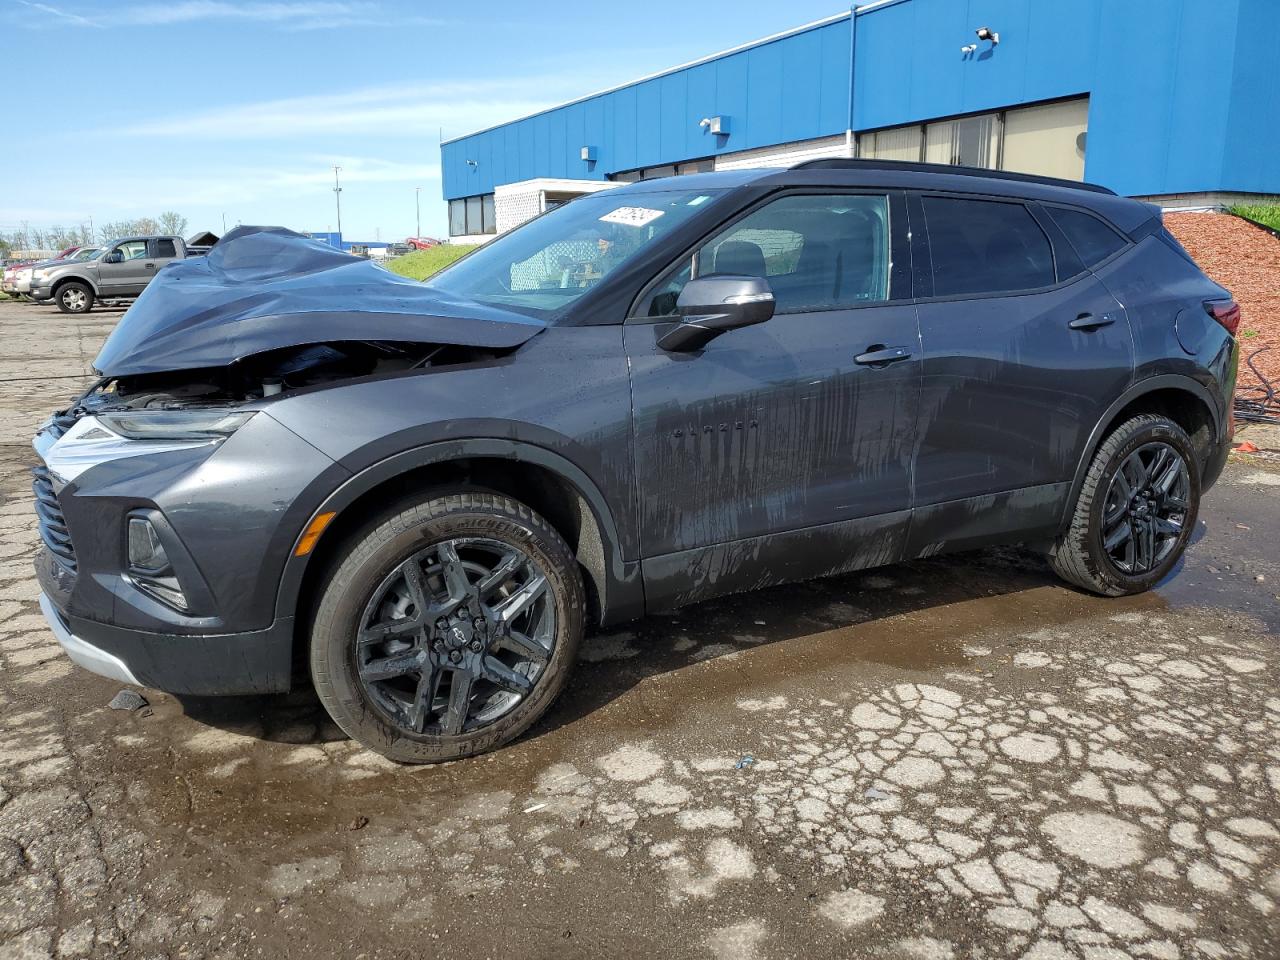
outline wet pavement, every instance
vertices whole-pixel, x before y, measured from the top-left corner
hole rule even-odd
[[[1011,548],[943,558],[717,601],[591,637],[568,691],[546,719],[515,745],[486,757],[429,768],[399,768],[345,740],[305,690],[286,697],[182,701],[148,691],[149,711],[108,710],[119,685],[70,666],[36,610],[27,439],[38,420],[71,393],[117,313],[69,319],[46,307],[0,305],[0,957],[584,957],[1167,958],[1280,957],[1280,499],[1276,460],[1235,461],[1207,502],[1184,567],[1153,594],[1107,601],[1061,587],[1038,558]]]

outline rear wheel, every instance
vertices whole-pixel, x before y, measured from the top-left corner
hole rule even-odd
[[[1050,552],[1050,564],[1062,578],[1087,590],[1109,596],[1140,593],[1159,583],[1178,562],[1192,533],[1198,513],[1200,486],[1198,462],[1187,434],[1173,421],[1158,415],[1140,415],[1119,426],[1099,447],[1080,491],[1070,528]]]
[[[311,673],[319,698],[342,729],[369,748],[400,762],[423,763],[454,759],[496,748],[514,739],[542,715],[562,689],[575,661],[583,627],[583,587],[575,558],[563,539],[539,516],[515,500],[487,493],[458,493],[437,496],[406,506],[351,541],[347,554],[328,579],[319,600],[311,638]]]
[[[92,290],[88,285],[74,281],[61,285],[55,295],[55,300],[62,313],[77,314],[88,312],[92,307],[94,302],[94,295]]]

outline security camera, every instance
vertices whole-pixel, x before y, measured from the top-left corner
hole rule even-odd
[[[970,44],[961,47],[962,54],[967,55],[974,53],[977,49],[977,44]]]
[[[998,33],[994,32],[989,28],[984,26],[976,30],[977,38],[981,41],[985,41],[990,40],[994,47],[1000,42]]]
[[[710,127],[712,122],[710,118],[702,118],[699,122],[699,127],[704,128]]]

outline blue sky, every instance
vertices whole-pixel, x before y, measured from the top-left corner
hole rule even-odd
[[[334,228],[333,164],[342,166],[343,231],[350,239],[400,239],[415,232],[414,187],[421,186],[423,234],[446,233],[439,175],[439,138],[456,136],[846,9],[838,0],[777,0],[598,2],[404,2],[392,0],[0,0],[8,121],[0,144],[0,229],[112,221],[176,210],[188,216],[192,229],[262,222],[313,231]]]

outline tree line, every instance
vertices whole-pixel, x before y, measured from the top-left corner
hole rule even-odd
[[[103,245],[121,237],[133,235],[166,235],[185,236],[189,220],[175,211],[165,211],[155,218],[145,216],[134,220],[120,220],[99,224],[93,229],[88,222],[72,227],[57,225],[46,228],[31,227],[25,222],[16,230],[0,234],[0,250],[6,253],[10,250],[44,250],[57,251],[73,246]]]

